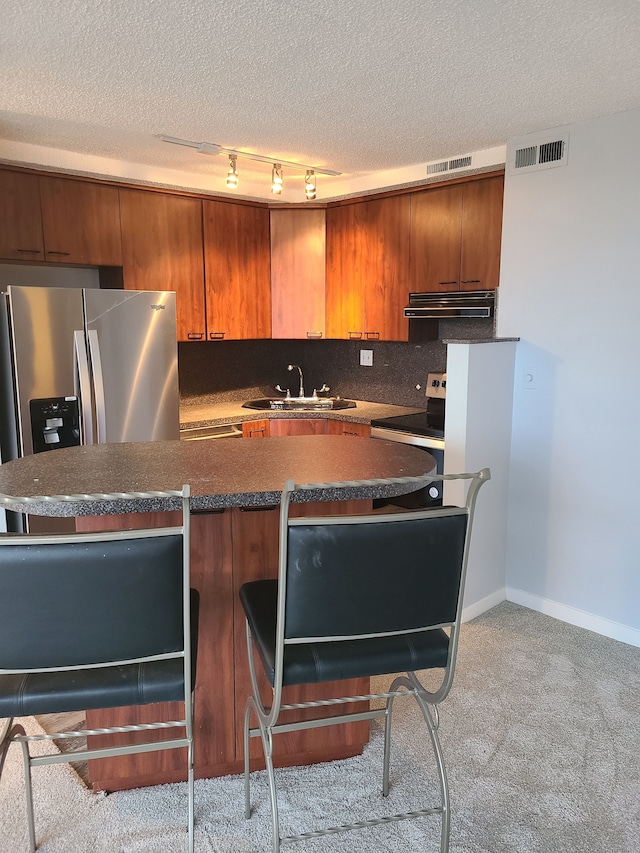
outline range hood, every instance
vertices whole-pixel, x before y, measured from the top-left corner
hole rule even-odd
[[[495,290],[488,291],[475,291],[431,292],[409,293],[409,303],[404,309],[404,317],[411,319],[483,318],[493,317],[495,301]]]

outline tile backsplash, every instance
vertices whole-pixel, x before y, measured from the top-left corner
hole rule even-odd
[[[330,395],[420,408],[426,404],[424,395],[427,373],[446,371],[446,344],[441,340],[418,343],[362,341],[249,340],[245,341],[179,343],[180,394],[183,399],[198,398],[205,402],[245,400],[265,396],[277,396],[275,385],[290,389],[295,397],[299,390],[298,370],[290,372],[286,368],[290,363],[299,365],[303,370],[305,394],[310,395],[325,382],[330,388]],[[476,321],[441,321],[441,337],[463,340],[492,337],[492,324]],[[360,366],[360,350],[373,350],[373,366]]]

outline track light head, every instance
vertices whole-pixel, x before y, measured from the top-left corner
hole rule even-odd
[[[231,189],[235,189],[238,187],[237,160],[236,156],[229,155],[229,169],[227,175],[226,182],[227,188]]]
[[[271,192],[278,195],[282,193],[283,186],[282,165],[274,163],[272,169],[272,177]]]
[[[314,170],[307,170],[305,177],[305,195],[307,200],[314,200],[316,197],[316,176]]]

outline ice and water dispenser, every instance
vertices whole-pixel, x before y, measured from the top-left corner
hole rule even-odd
[[[33,447],[33,453],[80,445],[79,407],[77,397],[53,397],[30,400],[30,416]]]

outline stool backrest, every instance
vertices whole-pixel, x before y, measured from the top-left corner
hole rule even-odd
[[[39,541],[39,537],[19,536],[5,539],[0,546],[0,670],[79,666],[137,659],[182,650],[184,641],[182,602],[182,537],[171,532],[132,531],[126,536],[110,534],[81,534],[60,537],[57,541]]]
[[[453,624],[456,620],[464,558],[468,509],[456,508],[369,516],[289,520],[286,580],[285,639],[358,637],[403,632]]]

